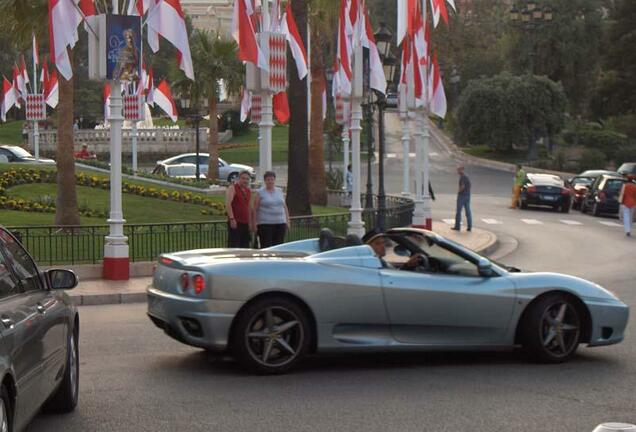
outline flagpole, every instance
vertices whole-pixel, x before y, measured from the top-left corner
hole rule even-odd
[[[363,56],[362,45],[358,44],[354,49],[353,73],[351,97],[351,127],[352,149],[352,168],[353,180],[352,197],[350,210],[351,218],[347,232],[349,234],[354,234],[363,237],[365,230],[365,225],[362,219],[362,212],[360,196],[361,192],[360,157],[360,144],[362,112],[361,104],[362,90],[362,66]]]
[[[311,139],[311,82],[312,78],[311,69],[311,34],[309,20],[307,20],[306,30],[307,38],[307,77],[306,85],[307,91],[307,128],[308,146],[310,145]]]
[[[273,96],[272,92],[269,88],[263,91],[262,98],[262,116],[260,126],[262,130],[261,138],[262,140],[262,153],[259,162],[262,176],[266,171],[272,171],[272,129],[274,125],[273,120],[273,103],[272,105]],[[261,10],[262,12],[262,29],[261,34],[269,40],[270,17],[269,8],[269,0],[262,0]],[[265,44],[260,44],[267,46],[267,51],[264,55],[269,63],[270,51],[269,41]]]
[[[403,159],[403,183],[402,196],[410,196],[410,172],[409,174],[410,166],[409,150],[410,144],[409,112],[407,108],[406,97],[406,84],[400,84],[399,89],[399,113],[403,128],[402,131]]]

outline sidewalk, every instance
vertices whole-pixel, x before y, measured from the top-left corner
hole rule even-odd
[[[78,287],[67,292],[77,305],[102,305],[113,304],[142,303],[146,301],[145,288],[152,283],[152,277],[134,277],[127,281],[109,281],[101,279],[87,280],[80,280]],[[435,221],[433,231],[447,238],[463,245],[481,254],[487,255],[495,251],[498,241],[494,233],[474,227],[472,232],[462,231],[458,232],[450,230],[450,226],[440,221]]]

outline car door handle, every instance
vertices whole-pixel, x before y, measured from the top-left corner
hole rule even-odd
[[[3,318],[0,319],[3,325],[7,328],[13,328],[14,324],[14,322],[12,319],[3,317]]]

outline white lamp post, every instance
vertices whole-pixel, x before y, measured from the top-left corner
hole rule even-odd
[[[351,129],[352,151],[352,170],[353,178],[352,197],[350,210],[351,218],[347,232],[362,237],[365,231],[364,221],[362,219],[362,211],[360,197],[361,188],[360,163],[360,143],[362,112],[361,106],[362,88],[362,73],[363,53],[361,43],[354,48],[353,71],[351,102]]]
[[[121,84],[119,80],[112,80],[111,85],[110,108],[110,152],[111,156],[110,179],[110,216],[107,222],[110,226],[109,235],[105,237],[103,272],[103,278],[113,280],[129,280],[129,247],[127,243],[127,238],[124,234],[124,225],[122,201],[122,127],[124,119],[122,112],[122,101]]]

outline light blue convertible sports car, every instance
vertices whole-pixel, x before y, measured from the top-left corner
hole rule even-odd
[[[357,237],[337,238],[324,229],[319,239],[291,242],[264,250],[224,249],[195,250],[163,255],[159,258],[152,285],[148,289],[148,315],[153,322],[170,336],[186,344],[212,351],[229,352],[244,366],[257,373],[281,373],[289,370],[310,353],[357,351],[438,350],[469,350],[525,348],[532,358],[545,362],[562,362],[572,357],[581,342],[594,347],[622,342],[628,318],[628,307],[609,291],[594,283],[575,277],[553,273],[529,273],[495,263],[433,232],[404,228],[386,232],[384,261],[376,257],[371,247],[361,244]],[[404,265],[414,253],[421,255],[418,265],[404,270]]]

